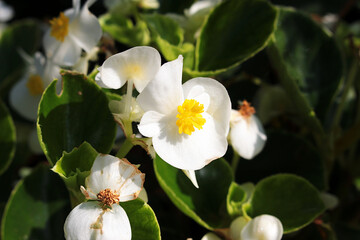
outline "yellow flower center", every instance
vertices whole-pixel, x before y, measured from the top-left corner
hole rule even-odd
[[[59,41],[63,42],[65,38],[68,34],[68,32],[69,18],[65,16],[63,12],[61,12],[58,18],[52,18],[54,19],[50,20],[51,28],[51,32],[50,34]]]
[[[108,206],[110,207],[114,204],[118,203],[120,195],[115,192],[112,192],[111,189],[106,189],[101,191],[97,194],[97,198],[104,206]]]
[[[204,111],[204,106],[195,100],[193,99],[186,99],[183,103],[182,105],[178,106],[178,110],[179,114],[178,113],[176,117],[179,119],[176,122],[176,124],[179,128],[179,134],[185,133],[186,134],[191,135],[195,130],[194,126],[195,127],[200,130],[205,123],[206,122],[205,118],[202,117],[201,113],[205,112]]]
[[[44,90],[43,82],[41,77],[38,75],[31,75],[28,80],[26,85],[29,90],[30,94],[34,96],[41,95]]]
[[[247,118],[251,116],[256,112],[254,107],[252,107],[250,103],[245,100],[241,103],[241,105],[239,109],[240,114],[244,117]]]

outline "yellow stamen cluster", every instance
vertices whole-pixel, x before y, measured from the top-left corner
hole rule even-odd
[[[101,202],[104,206],[108,206],[110,207],[114,204],[118,203],[120,195],[116,193],[111,191],[111,189],[107,189],[100,191],[97,195],[97,200]]]
[[[50,21],[51,27],[51,31],[50,35],[57,39],[59,41],[63,42],[65,38],[68,34],[69,22],[69,18],[65,16],[63,12],[61,12],[58,18],[54,18],[51,20]]]
[[[31,95],[34,96],[41,95],[44,90],[43,82],[41,77],[38,75],[31,75],[28,80],[26,84],[27,88],[28,88]]]
[[[176,122],[176,124],[179,128],[178,132],[180,134],[184,133],[190,135],[195,131],[195,127],[200,130],[207,120],[200,114],[204,112],[204,106],[195,100],[193,99],[186,99],[183,103],[182,105],[178,106],[178,110],[179,114],[178,113],[176,117],[179,119]]]
[[[241,105],[239,111],[242,116],[246,118],[250,117],[251,116],[256,112],[254,107],[252,107],[250,103],[245,100],[244,100]]]

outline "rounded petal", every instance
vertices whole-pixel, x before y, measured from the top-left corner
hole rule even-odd
[[[43,40],[43,44],[46,54],[47,57],[57,64],[62,65],[72,66],[77,62],[80,57],[81,53],[81,48],[69,35],[65,38],[64,42],[60,42],[50,35],[50,30],[52,29],[49,29],[45,34]]]
[[[161,158],[169,164],[177,168],[185,170],[197,170],[202,168],[213,160],[217,159],[223,156],[227,149],[227,140],[223,132],[219,132],[216,127],[216,124],[213,118],[207,113],[202,114],[206,121],[201,130],[196,129],[191,135],[183,134],[178,134],[178,127],[176,124],[176,115],[171,119],[161,122],[161,134],[153,137],[153,145],[156,152]]]
[[[200,239],[203,240],[221,240],[221,238],[220,238],[215,234],[211,232],[206,234]]]
[[[14,85],[14,86],[10,91],[9,98],[9,102],[12,108],[13,108],[23,117],[31,121],[35,122],[37,118],[37,115],[38,105],[40,101],[41,97],[41,95],[37,95],[35,96],[31,95],[27,86],[26,86],[28,79],[27,80],[27,74],[26,77],[22,79]]]
[[[183,170],[183,171],[185,174],[190,180],[196,188],[199,188],[198,181],[197,183],[196,175],[194,170]]]
[[[159,136],[164,125],[165,124],[161,124],[162,121],[164,121],[164,115],[160,113],[153,111],[149,111],[145,113],[141,119],[140,123],[138,126],[139,131],[143,136],[150,137]]]
[[[200,85],[203,88],[205,93],[207,93],[210,97],[210,102],[207,108],[206,112],[211,115],[216,123],[217,132],[221,132],[227,136],[229,131],[229,127],[231,112],[231,103],[230,98],[226,89],[222,84],[217,81],[215,79],[199,77],[191,79],[185,83],[184,82],[183,89],[185,98],[192,95],[193,88],[199,88]]]
[[[232,128],[230,132],[230,137],[231,143],[235,151],[242,157],[246,159],[251,159],[259,153],[260,153],[264,146],[267,138],[264,130],[261,123],[255,115],[253,115],[247,119],[242,117],[238,119],[236,123],[232,124]]]
[[[230,226],[230,235],[232,240],[241,240],[241,232],[244,227],[248,222],[245,217],[241,216],[239,217],[238,217],[234,220],[232,222]]]
[[[66,240],[86,240],[90,239],[97,240],[113,240],[111,239],[127,240],[131,240],[131,228],[129,220],[126,213],[121,206],[116,204],[112,206],[112,209],[103,210],[97,202],[86,202],[78,205],[71,211],[66,220],[64,226],[64,232]]]
[[[98,20],[88,9],[88,2],[84,4],[84,5],[80,13],[69,25],[69,34],[77,44],[79,46],[87,52],[90,52],[98,43],[102,35],[102,30]]]
[[[269,215],[261,215],[251,220],[243,229],[241,233],[241,239],[252,240],[256,240],[260,239],[267,240],[280,240],[283,234],[283,227],[280,221],[280,220],[273,216]]]
[[[163,64],[158,72],[154,78],[140,94],[137,98],[137,100],[141,108],[145,111],[156,111],[165,115],[177,109],[178,106],[182,104],[183,100],[182,81],[182,77],[183,57],[180,55],[177,59],[167,63]]]
[[[91,169],[91,173],[86,179],[86,183],[87,191],[91,192],[96,195],[101,191],[106,189],[110,189],[120,194],[120,201],[125,201],[132,200],[137,198],[143,186],[144,176],[136,167],[125,160],[120,160],[119,158],[109,155],[104,155],[100,154],[95,160]]]
[[[123,86],[127,80],[132,79],[137,90],[141,92],[158,71],[160,67],[161,63],[161,58],[159,52],[155,49],[151,47],[143,46],[138,47],[134,47],[130,49],[120,53],[114,55],[105,60],[100,70],[100,77],[103,83],[109,88],[117,89]]]

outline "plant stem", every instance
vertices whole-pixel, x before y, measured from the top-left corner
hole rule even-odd
[[[116,157],[120,158],[124,158],[130,151],[134,145],[132,142],[132,140],[128,137],[123,143],[120,148],[116,155]]]
[[[240,160],[240,158],[239,154],[235,151],[233,151],[233,156],[232,160],[231,165],[233,172],[234,176],[235,176],[239,160]]]

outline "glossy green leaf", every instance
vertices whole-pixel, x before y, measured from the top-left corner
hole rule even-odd
[[[98,155],[97,151],[91,147],[91,145],[85,142],[78,147],[74,149],[69,153],[64,152],[62,156],[56,163],[52,170],[60,175],[60,176],[64,181],[70,193],[70,195],[73,206],[75,206],[86,199],[80,191],[80,186],[85,186],[85,179],[90,173],[91,168],[95,159]]]
[[[121,43],[125,44],[129,46],[148,45],[150,42],[150,33],[145,22],[138,20],[135,25],[131,20],[131,19],[119,14],[106,14],[99,18],[99,21],[104,32],[108,33],[117,41]]]
[[[274,67],[279,73],[279,77],[288,93],[293,96],[295,104],[299,104],[296,96],[300,94],[305,98],[307,102],[314,110],[319,119],[324,120],[329,108],[330,103],[336,91],[343,76],[343,66],[342,57],[338,47],[334,39],[321,27],[305,14],[288,9],[279,9],[280,14],[277,29],[275,32],[274,44],[268,51],[271,62]],[[291,87],[294,83],[298,89]],[[298,110],[303,107],[297,106]],[[304,114],[310,114],[305,111]]]
[[[229,214],[233,217],[239,216],[242,212],[242,205],[245,201],[247,197],[247,195],[245,191],[243,190],[241,186],[234,182],[232,182],[229,189],[227,197],[227,209]]]
[[[204,25],[197,43],[196,49],[195,70],[202,72],[214,72],[216,73],[224,71],[239,64],[254,55],[266,46],[275,28],[277,16],[277,11],[268,1],[260,0],[232,0],[225,1],[213,10]]]
[[[86,141],[100,153],[109,153],[112,147],[114,141],[116,130],[116,125],[108,108],[108,100],[105,93],[96,84],[80,74],[69,72],[64,72],[62,81],[63,87],[60,95],[57,94],[56,84],[58,82],[54,80],[44,92],[39,107],[39,113],[37,125],[40,142],[44,152],[51,164],[55,164],[58,159],[62,156],[63,151],[69,152],[81,144]]]
[[[1,233],[2,239],[23,240],[31,239],[46,240],[64,239],[63,230],[63,225],[68,214],[71,210],[69,204],[67,191],[62,180],[45,165],[41,165],[33,171],[31,175],[20,181],[16,186],[11,195],[6,207],[2,220],[2,231]]]
[[[18,71],[25,66],[25,62],[19,53],[19,49],[21,49],[29,55],[33,55],[38,48],[42,38],[41,33],[40,26],[37,21],[31,20],[22,20],[8,26],[1,35],[0,42],[0,86],[3,87],[3,84],[10,85],[13,83],[7,83],[1,82],[7,77],[14,73]]]
[[[230,223],[230,217],[227,213],[226,206],[226,200],[229,187],[233,180],[233,176],[230,167],[224,159],[219,159],[212,162],[210,164],[199,170],[195,171],[197,180],[199,185],[199,190],[195,187],[182,171],[169,165],[158,156],[154,159],[154,167],[156,175],[160,185],[174,204],[185,214],[190,217],[201,225],[210,230],[217,228],[221,228],[228,227]]]
[[[324,166],[322,159],[317,150],[313,145],[304,139],[296,135],[280,131],[271,131],[267,133],[267,141],[264,148],[261,153],[251,160],[240,159],[237,169],[236,176],[236,181],[240,183],[248,181],[257,182],[268,176],[279,173],[290,173],[298,175],[305,178],[320,190],[326,190]]]
[[[132,240],[141,240],[145,239],[152,240],[160,240],[161,238],[160,232],[160,228],[156,218],[155,214],[149,205],[143,201],[139,198],[131,201],[125,202],[121,202],[120,204],[126,212],[129,218],[132,231]]]
[[[15,127],[11,116],[8,111],[6,107],[2,102],[0,99],[0,130],[1,128],[0,135],[0,175],[6,171],[6,170],[9,166],[13,158],[15,153],[16,141]]]
[[[305,179],[295,175],[289,174],[278,174],[265,178],[256,185],[255,190],[246,211],[249,216],[253,218],[262,214],[268,214],[277,217],[282,223],[284,230],[284,234],[298,230],[312,222],[317,217],[325,211],[325,207],[323,201],[320,199],[318,190]]]

